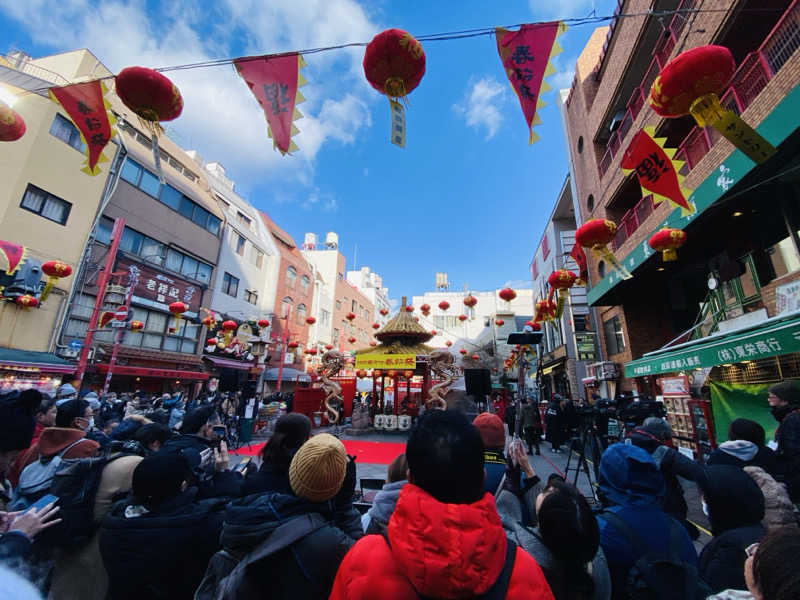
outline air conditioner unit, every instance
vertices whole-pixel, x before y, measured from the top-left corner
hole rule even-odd
[[[69,359],[76,358],[81,350],[73,350],[69,348],[60,348],[57,353],[60,357]]]
[[[596,380],[603,381],[617,380],[619,376],[619,364],[612,362],[603,362],[598,364],[595,369]]]

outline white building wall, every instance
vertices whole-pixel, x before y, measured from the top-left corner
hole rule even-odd
[[[383,282],[381,276],[371,271],[369,267],[362,267],[359,271],[347,271],[347,281],[358,289],[361,293],[365,295],[373,305],[375,310],[374,320],[381,326],[385,325],[391,318],[391,309],[390,300],[388,296],[388,288],[383,287]],[[381,309],[388,311],[386,315],[379,314]]]

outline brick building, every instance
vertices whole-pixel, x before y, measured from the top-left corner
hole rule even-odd
[[[596,310],[601,349],[606,359],[620,366],[619,389],[658,395],[656,374],[712,369],[711,377],[754,381],[743,372],[759,368],[759,382],[799,375],[796,348],[785,343],[780,353],[747,356],[745,368],[726,355],[700,365],[676,359],[634,370],[641,357],[669,345],[658,356],[710,336],[753,332],[791,317],[791,307],[797,308],[797,286],[787,285],[800,278],[800,217],[796,171],[800,158],[800,87],[800,8],[796,1],[760,0],[628,0],[620,2],[618,13],[641,16],[616,18],[609,27],[596,29],[577,60],[575,80],[562,105],[573,183],[582,222],[601,217],[617,222],[618,230],[610,249],[634,276],[624,281],[608,264],[587,252],[591,287],[586,298]],[[691,116],[668,120],[657,115],[646,102],[649,90],[662,65],[684,50],[709,43],[730,48],[738,67],[721,103],[737,113],[778,149],[776,154],[758,166],[711,128],[698,128]],[[667,137],[666,147],[677,148],[675,159],[685,161],[681,171],[696,211],[686,217],[666,202],[654,206],[651,196],[643,196],[635,174],[624,175],[619,163],[634,134],[645,126],[654,126],[658,136]],[[688,237],[675,262],[666,262],[646,244],[649,237],[664,225],[685,230]],[[647,15],[649,11],[670,11],[677,8],[681,11],[665,16]]]

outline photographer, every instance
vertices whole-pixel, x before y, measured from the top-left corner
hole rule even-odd
[[[551,451],[555,453],[563,452],[560,448],[561,444],[565,441],[564,436],[565,423],[563,418],[562,397],[555,393],[548,405],[545,415],[546,423],[546,440],[551,443]]]

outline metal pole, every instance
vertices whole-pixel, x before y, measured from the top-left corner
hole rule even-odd
[[[285,318],[286,322],[284,329],[282,333],[281,344],[280,363],[278,368],[278,372],[276,385],[277,389],[276,388],[277,393],[280,393],[281,388],[283,368],[286,349],[286,345],[289,331],[290,318],[292,307],[291,305],[286,305],[287,309]]]
[[[125,222],[124,218],[119,217],[115,219],[111,234],[110,245],[103,270],[98,274],[97,289],[97,294],[78,362],[75,378],[80,384],[84,376],[88,361],[88,356],[97,326],[99,314],[104,301],[105,291],[112,272]]]
[[[111,379],[113,370],[117,360],[118,352],[122,337],[125,333],[124,328],[120,328],[115,334],[114,343],[111,356],[109,362],[102,394],[107,394]],[[124,304],[127,312],[129,312],[133,291],[138,283],[139,277],[138,269],[130,268],[128,275],[128,288]]]

